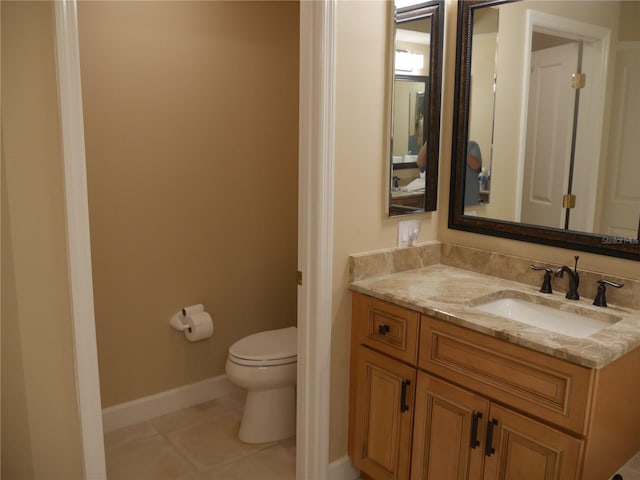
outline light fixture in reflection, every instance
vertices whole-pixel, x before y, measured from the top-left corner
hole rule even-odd
[[[424,55],[419,53],[415,53],[409,52],[402,50],[395,50],[395,72],[418,72],[424,68]]]

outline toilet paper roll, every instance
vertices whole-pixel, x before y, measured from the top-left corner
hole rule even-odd
[[[182,315],[185,317],[189,316],[196,313],[204,312],[204,308],[203,304],[197,304],[189,306],[182,308]]]
[[[185,327],[183,323],[184,315],[183,317],[182,310],[181,310],[175,314],[170,318],[169,323],[173,328],[181,332],[184,331]]]
[[[187,327],[184,331],[186,339],[192,342],[194,342],[206,339],[212,336],[214,328],[211,316],[206,312],[199,312],[185,317],[184,324]]]

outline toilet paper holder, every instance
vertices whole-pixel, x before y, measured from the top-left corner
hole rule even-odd
[[[191,330],[190,326],[185,324],[184,321],[187,316],[197,313],[205,312],[204,305],[200,304],[184,307],[179,311],[171,317],[169,322],[172,327],[177,330],[182,332],[186,331],[190,332]]]

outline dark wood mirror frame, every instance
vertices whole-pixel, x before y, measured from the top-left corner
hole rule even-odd
[[[449,219],[448,228],[548,245],[558,247],[635,260],[640,260],[640,224],[638,238],[630,239],[572,231],[464,215],[465,160],[467,152],[469,109],[473,13],[475,9],[513,2],[518,0],[458,0],[457,25],[456,73],[450,192]]]
[[[425,181],[425,194],[424,209],[417,212],[393,212],[392,206],[391,191],[389,191],[389,215],[395,215],[409,213],[420,213],[437,210],[438,169],[441,107],[441,93],[443,45],[444,11],[444,0],[436,0],[398,9],[395,13],[395,25],[400,25],[405,22],[427,17],[431,20],[429,79],[428,129],[426,133],[427,149],[427,157]],[[390,168],[393,177],[393,163]],[[395,76],[395,71],[392,75],[392,83]]]

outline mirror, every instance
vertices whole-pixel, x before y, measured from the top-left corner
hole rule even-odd
[[[457,68],[449,227],[464,230],[632,259],[640,260],[640,163],[640,137],[637,126],[640,120],[640,64],[640,1],[596,0],[554,1],[537,0],[507,1],[460,1],[458,5]]]
[[[440,102],[442,59],[442,29],[444,10],[443,1],[434,1],[406,6],[400,5],[397,0],[394,15],[393,56],[391,124],[391,145],[389,187],[389,216],[435,211],[437,199],[437,175],[439,151]]]

